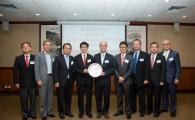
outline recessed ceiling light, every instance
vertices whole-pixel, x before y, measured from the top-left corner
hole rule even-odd
[[[0,17],[4,15],[0,13]]]
[[[76,16],[79,14],[75,13],[72,15]]]
[[[165,3],[166,1],[166,3],[170,1],[171,0],[164,0]]]
[[[37,16],[40,16],[40,14],[38,13],[34,14]]]
[[[149,14],[148,17],[149,17],[153,16]]]
[[[188,16],[183,15],[185,16],[182,16],[182,18],[186,18]]]
[[[112,12],[111,16],[115,16],[114,12],[113,14]]]

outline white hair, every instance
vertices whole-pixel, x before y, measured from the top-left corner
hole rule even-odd
[[[105,41],[100,41],[100,45],[106,44],[107,46],[107,42]]]

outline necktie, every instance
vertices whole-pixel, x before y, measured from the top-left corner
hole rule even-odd
[[[136,71],[137,62],[138,58],[137,60],[138,56],[136,51],[133,59],[133,72],[135,75]]]
[[[83,61],[85,67],[86,64],[86,54],[84,54],[84,60]]]
[[[124,59],[124,54],[122,54],[121,57],[121,67],[123,65]]]
[[[104,55],[103,53],[101,56],[101,63],[103,66],[105,56]]]
[[[65,58],[67,69],[69,69],[69,56],[65,56]],[[69,80],[69,73],[67,77]]]
[[[69,57],[67,56],[66,55],[65,59],[67,67],[68,69],[69,67]]]
[[[168,52],[166,50],[165,54],[165,58],[167,61],[168,56]]]
[[[155,54],[152,54],[151,59],[151,68],[153,68],[155,60],[154,55]]]
[[[29,65],[29,60],[27,55],[26,57],[26,60],[25,60],[27,68]]]

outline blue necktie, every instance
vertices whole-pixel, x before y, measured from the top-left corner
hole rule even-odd
[[[69,68],[69,56],[65,56],[65,59],[68,70]]]
[[[136,51],[133,59],[133,71],[132,69],[133,74],[136,74],[137,61],[137,58],[138,56]]]

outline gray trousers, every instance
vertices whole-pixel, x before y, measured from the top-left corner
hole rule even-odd
[[[40,107],[41,115],[42,117],[46,117],[48,113],[49,114],[53,114],[52,109],[53,93],[53,80],[52,76],[49,76],[48,74],[47,78],[46,83],[40,87],[39,91],[40,101]]]

